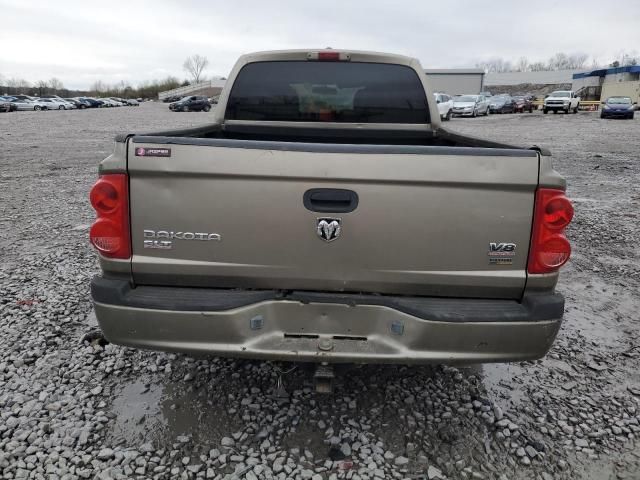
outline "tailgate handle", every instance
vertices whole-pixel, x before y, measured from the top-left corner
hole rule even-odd
[[[303,200],[304,206],[309,210],[314,212],[329,213],[348,213],[353,211],[357,208],[359,199],[357,193],[353,191],[345,189],[316,188],[308,190],[304,193]]]

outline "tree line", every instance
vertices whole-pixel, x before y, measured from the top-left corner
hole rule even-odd
[[[476,63],[476,68],[481,68],[489,73],[551,71],[564,70],[596,69],[607,67],[616,67],[628,65],[636,65],[640,63],[640,54],[635,50],[630,52],[624,51],[620,52],[616,55],[616,59],[609,63],[601,64],[596,58],[584,53],[571,53],[559,52],[555,54],[546,61],[531,61],[526,57],[521,57],[514,62],[510,60],[499,57],[490,58],[488,60]],[[591,64],[587,63],[591,57]]]
[[[5,78],[0,74],[0,94],[25,94],[34,96],[51,95],[58,95],[62,97],[89,96],[104,97],[141,98],[156,98],[159,92],[191,84],[186,80],[180,80],[176,77],[170,76],[163,79],[142,82],[136,87],[131,86],[128,82],[121,81],[113,84],[109,84],[100,80],[94,82],[89,89],[67,89],[60,80],[54,77],[48,80],[39,80],[33,83],[21,78]]]
[[[48,80],[39,80],[33,83],[21,78],[5,78],[0,73],[0,94],[26,94],[35,96],[50,95],[58,95],[64,97],[85,96],[131,98],[157,98],[159,92],[169,90],[194,83],[198,83],[205,80],[203,74],[205,69],[209,64],[207,57],[196,54],[187,58],[183,64],[183,68],[192,81],[184,80],[180,81],[177,77],[169,76],[163,79],[142,82],[137,87],[133,87],[127,82],[121,81],[111,85],[100,80],[95,81],[88,90],[81,90],[67,89],[58,78],[53,77]]]

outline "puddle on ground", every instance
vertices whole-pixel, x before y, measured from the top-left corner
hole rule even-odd
[[[136,445],[150,441],[156,440],[155,435],[166,428],[165,419],[160,414],[160,402],[162,395],[162,387],[157,385],[148,385],[142,380],[138,379],[124,385],[121,390],[115,394],[111,410],[116,416],[111,425],[111,430],[110,434],[115,443],[123,443],[127,445]]]
[[[195,443],[216,445],[222,437],[232,431],[227,418],[227,408],[224,397],[220,392],[215,392],[206,386],[202,388],[194,388],[190,383],[176,382],[168,378],[164,383],[150,383],[149,379],[129,379],[115,394],[111,410],[115,417],[111,425],[109,439],[114,444],[136,446],[146,442],[163,445],[175,443],[178,436],[190,436]]]
[[[523,386],[526,383],[528,375],[526,371],[520,364],[514,363],[498,363],[494,364],[484,364],[471,367],[469,369],[482,378],[482,382],[491,401],[506,411],[510,410],[521,403],[526,397],[526,392]]]

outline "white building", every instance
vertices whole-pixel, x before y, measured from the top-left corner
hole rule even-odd
[[[473,68],[468,69],[425,69],[425,73],[434,92],[438,92],[447,93],[452,95],[461,94],[477,94],[484,89],[484,81],[485,73],[483,69]]]

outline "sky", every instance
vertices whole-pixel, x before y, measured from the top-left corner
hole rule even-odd
[[[135,86],[142,82],[172,75],[182,79],[188,77],[182,66],[186,57],[197,53],[210,60],[205,76],[226,76],[239,55],[254,51],[299,48],[332,48],[350,50],[371,50],[409,55],[420,60],[424,68],[447,68],[472,67],[478,62],[497,56],[514,61],[525,55],[531,61],[546,60],[557,52],[584,52],[602,64],[612,62],[624,51],[640,50],[640,0],[539,0],[535,2],[512,0],[379,1],[375,0],[306,1],[250,0],[222,1],[208,0],[140,0],[97,2],[93,0],[0,0],[0,77],[23,78],[31,82],[58,77],[67,88],[87,89],[97,80],[110,84],[123,81]]]

